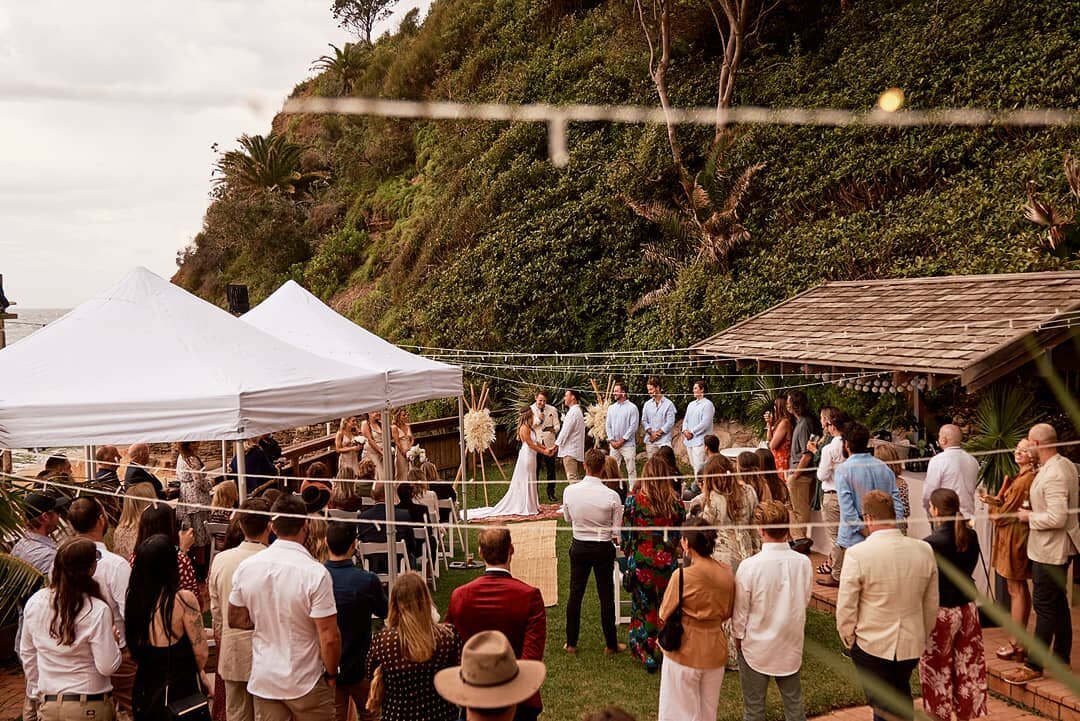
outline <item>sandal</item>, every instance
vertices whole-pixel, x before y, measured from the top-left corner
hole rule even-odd
[[[833,570],[831,564],[827,563],[824,563],[817,566],[816,571],[818,574],[825,575],[831,575]]]
[[[1012,660],[1020,662],[1025,660],[1026,654],[1023,648],[1017,645],[1011,643],[1001,647],[996,650],[995,654],[999,659],[1006,660]]]

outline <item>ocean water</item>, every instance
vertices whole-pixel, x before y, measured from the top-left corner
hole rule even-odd
[[[5,326],[7,345],[10,346],[29,336],[34,332],[65,314],[69,309],[37,309],[25,308],[17,305],[10,308],[8,312],[18,314],[18,319],[5,321]],[[60,448],[56,449],[39,449],[39,453],[33,449],[13,451],[13,469],[16,473],[37,468],[43,464],[46,454],[66,455],[70,459],[74,461],[81,459],[82,449],[76,448]]]

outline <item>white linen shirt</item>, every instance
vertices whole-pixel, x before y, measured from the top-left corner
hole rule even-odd
[[[247,685],[248,693],[265,699],[282,700],[299,698],[313,689],[324,671],[315,619],[333,616],[337,613],[330,574],[325,567],[314,559],[303,545],[292,541],[278,539],[266,549],[242,561],[234,574],[229,604],[247,609],[253,623],[251,675]]]
[[[113,619],[108,605],[100,599],[90,597],[88,606],[84,604],[76,620],[74,642],[70,645],[60,645],[59,640],[52,637],[49,628],[53,617],[51,589],[42,589],[33,595],[25,605],[19,651],[27,684],[28,694],[36,696],[46,694],[97,694],[112,691],[111,677],[120,666],[121,652],[113,634]]]
[[[558,447],[558,457],[571,457],[580,462],[584,462],[586,428],[580,404],[575,404],[568,408],[562,423],[562,427],[554,444]]]
[[[709,399],[703,397],[692,401],[688,404],[682,427],[684,432],[688,431],[693,434],[691,438],[684,441],[685,447],[701,447],[704,443],[704,436],[712,431],[715,412],[715,407]]]
[[[764,542],[761,552],[742,561],[736,574],[734,608],[732,618],[732,636],[741,640],[742,654],[749,666],[759,673],[771,676],[788,676],[800,670],[802,661],[806,610],[811,598],[813,585],[813,570],[810,558],[791,549],[787,543]]]
[[[836,491],[837,488],[834,475],[837,467],[844,462],[843,448],[844,442],[842,436],[834,436],[831,441],[822,448],[820,461],[816,472],[817,478],[821,483],[822,491]]]
[[[617,492],[603,484],[601,480],[594,476],[586,475],[582,481],[566,487],[563,494],[563,511],[565,520],[572,525],[574,539],[582,541],[602,542],[619,538],[618,529],[622,525],[623,506]]]
[[[642,407],[641,424],[646,434],[645,439],[646,444],[660,446],[670,446],[672,442],[672,430],[675,424],[676,410],[672,401],[663,395],[659,403],[650,398],[644,402]],[[649,434],[655,431],[660,431],[662,435],[655,441],[651,440]]]
[[[101,555],[93,577],[98,583],[103,598],[109,607],[113,615],[113,622],[119,634],[119,647],[123,649],[126,645],[125,623],[126,609],[126,599],[131,573],[131,565],[127,560],[108,550],[103,542],[94,542]]]
[[[606,433],[609,440],[626,440],[626,446],[632,448],[636,447],[636,435],[639,423],[639,413],[636,405],[626,400],[621,402],[612,403],[607,412],[605,421]]]
[[[940,453],[931,458],[928,464],[923,488],[922,503],[929,517],[930,495],[939,488],[953,489],[959,497],[961,514],[969,518],[974,515],[975,492],[978,484],[979,464],[975,458],[958,446],[950,446]]]

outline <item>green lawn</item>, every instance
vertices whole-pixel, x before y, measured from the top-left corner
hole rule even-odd
[[[611,657],[603,655],[603,643],[599,627],[599,607],[594,585],[590,582],[583,607],[582,630],[577,657],[568,656],[561,650],[565,639],[565,606],[569,585],[568,549],[571,533],[560,531],[557,536],[559,583],[559,605],[548,608],[548,639],[545,657],[549,675],[542,690],[546,718],[560,721],[580,719],[583,713],[611,704],[620,706],[641,721],[651,721],[656,718],[660,674],[649,675],[641,665],[628,654]],[[804,701],[808,716],[825,713],[833,709],[866,703],[865,698],[854,680],[852,663],[840,654],[840,644],[832,616],[810,610],[806,626],[807,641],[802,672]],[[718,718],[727,721],[742,721],[742,702],[737,673],[731,672],[725,677]],[[443,573],[435,599],[440,610],[445,611],[451,590],[478,575],[480,571],[452,571]],[[768,719],[783,719],[778,695],[773,685],[769,695]],[[506,486],[490,486],[490,501],[495,504]],[[472,489],[470,506],[482,505],[482,491]],[[475,551],[476,531],[471,531],[470,547]],[[620,635],[625,643],[627,626],[621,626]],[[543,503],[544,491],[541,487],[540,494]]]

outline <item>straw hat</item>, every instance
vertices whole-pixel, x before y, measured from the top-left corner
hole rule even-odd
[[[499,631],[484,631],[472,636],[464,646],[461,655],[462,665],[443,669],[437,673],[434,680],[436,690],[447,701],[466,708],[486,709],[506,707],[525,701],[538,691],[546,676],[546,667],[542,661],[517,660],[507,637]]]

